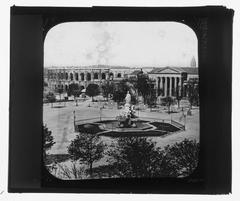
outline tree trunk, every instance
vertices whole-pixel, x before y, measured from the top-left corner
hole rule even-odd
[[[92,169],[92,161],[90,164],[90,178],[92,178],[92,172],[93,174]]]

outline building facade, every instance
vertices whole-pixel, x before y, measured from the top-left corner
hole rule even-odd
[[[162,97],[171,96],[176,97],[177,95],[182,97],[186,97],[187,96],[186,91],[187,93],[187,81],[195,79],[197,83],[198,81],[198,68],[194,67],[166,67],[164,68],[154,68],[152,71],[148,72],[149,78],[155,81],[155,88],[157,92],[157,96],[161,95]]]
[[[130,67],[118,66],[112,66],[96,65],[98,66],[76,67],[48,67],[44,68],[44,81],[48,84],[49,88],[53,90],[59,88],[59,87],[65,89],[63,90],[67,90],[70,84],[74,83],[78,84],[84,88],[86,88],[90,83],[94,83],[100,85],[100,86],[106,82],[108,81],[112,81],[116,82],[128,77],[129,74],[133,71]]]
[[[79,84],[82,88],[86,88],[90,83],[94,83],[100,86],[105,83],[109,81],[118,82],[123,79],[133,77],[137,77],[137,74],[141,71],[148,75],[150,79],[154,81],[154,86],[157,92],[157,96],[161,95],[165,97],[170,96],[176,97],[178,92],[179,96],[186,97],[186,82],[192,79],[198,80],[198,68],[194,67],[171,67],[157,68],[145,67],[137,68],[122,66],[117,66],[95,65],[97,66],[75,67],[54,67],[44,68],[44,80],[48,85],[50,89],[54,90],[60,87],[67,91],[70,84],[74,83]]]

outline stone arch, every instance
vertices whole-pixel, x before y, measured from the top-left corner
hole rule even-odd
[[[101,76],[103,77],[101,78],[105,80],[106,78],[106,74],[104,73],[103,72]]]
[[[112,79],[114,78],[114,75],[111,71],[109,74],[109,78]]]
[[[122,76],[122,74],[121,73],[117,73],[117,78],[121,78]]]
[[[65,79],[68,80],[68,73],[65,73]]]
[[[75,73],[75,80],[77,80],[78,82],[79,78],[78,73]]]
[[[89,73],[87,73],[86,77],[87,75],[87,81],[90,81],[91,79],[91,74]]]
[[[66,83],[65,87],[65,91],[68,91],[68,85]]]
[[[73,81],[73,73],[70,73],[70,80]]]
[[[80,74],[81,80],[82,81],[84,81],[84,73],[82,73]]]
[[[95,72],[94,75],[94,79],[98,79],[98,73]]]

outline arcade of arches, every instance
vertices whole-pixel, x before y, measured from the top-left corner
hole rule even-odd
[[[108,81],[115,81],[117,82],[129,76],[131,76],[134,74],[130,74],[136,69],[131,70],[111,69],[89,69],[91,70],[78,68],[70,69],[60,69],[62,68],[54,69],[45,69],[44,70],[44,78],[48,85],[52,89],[61,88],[67,91],[71,83],[76,83],[85,88],[91,83],[95,83],[96,84],[101,85]],[[171,68],[167,67],[165,68],[156,68],[150,72],[147,72],[150,79],[154,80],[154,88],[155,86],[157,96],[181,96],[186,97],[186,87],[185,82],[192,78],[198,78],[197,68]]]

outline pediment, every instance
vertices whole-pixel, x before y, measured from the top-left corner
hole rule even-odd
[[[180,72],[174,69],[170,68],[165,68],[160,70],[156,73],[167,74],[173,74],[180,73]]]

